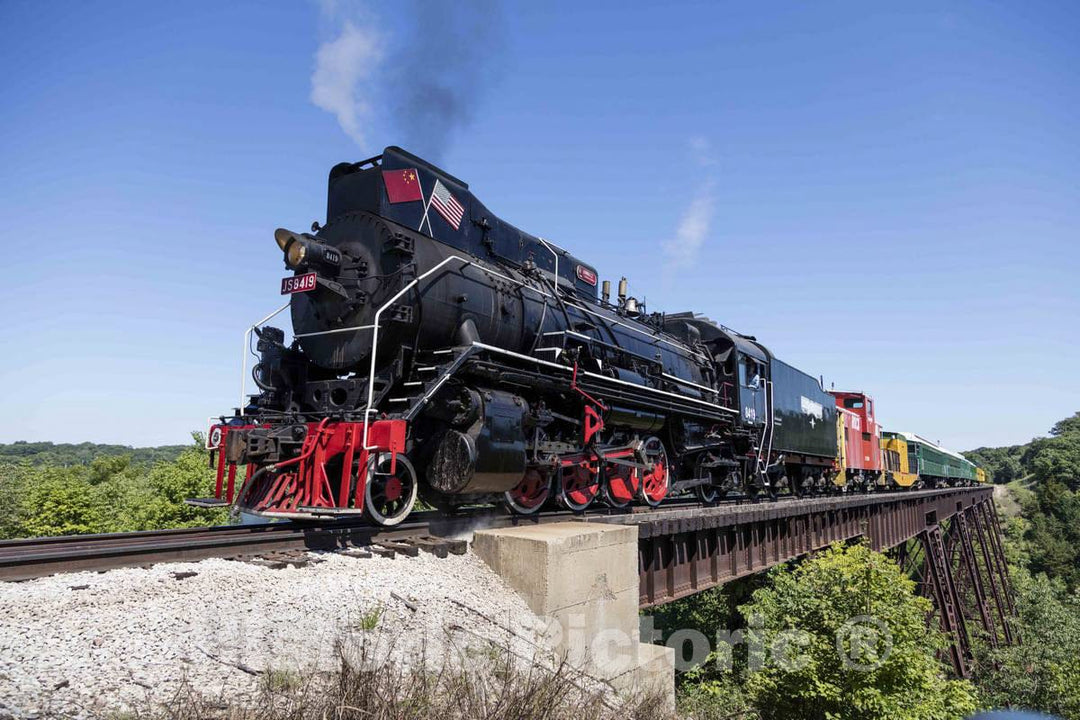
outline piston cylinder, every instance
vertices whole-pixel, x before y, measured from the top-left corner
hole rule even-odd
[[[433,488],[447,494],[476,494],[504,492],[513,488],[522,480],[526,467],[526,451],[524,422],[529,410],[527,402],[521,397],[507,392],[491,390],[479,390],[474,396],[483,406],[477,420],[465,431],[450,429],[440,439],[428,469],[428,481]]]

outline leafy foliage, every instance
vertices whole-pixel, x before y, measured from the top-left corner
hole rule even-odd
[[[662,640],[666,642],[673,631],[686,629],[700,632],[708,638],[715,636],[717,629],[737,626],[740,622],[738,606],[749,600],[753,591],[765,585],[768,579],[763,575],[752,575],[687,597],[680,601],[659,606],[648,610],[646,614],[652,616],[655,628],[662,633]]]
[[[995,448],[984,447],[962,453],[965,457],[987,471],[991,480],[996,483],[1006,483],[1024,476],[1024,470],[1021,459],[1026,446],[1020,445]]]
[[[159,461],[152,465],[135,461],[134,453],[100,455],[86,463],[63,466],[23,460],[18,463],[0,463],[0,538],[112,532],[217,524],[227,521],[226,512],[200,509],[184,504],[185,498],[212,494],[214,480],[205,452],[197,438],[193,444],[184,448],[170,460]]]
[[[86,477],[79,476],[73,477],[61,468],[48,468],[34,474],[32,481],[26,484],[22,507],[23,520],[21,524],[22,534],[29,536],[67,535],[98,532],[102,525],[102,505]]]
[[[1050,430],[1050,435],[1054,437],[1060,437],[1070,435],[1080,435],[1080,411],[1071,416],[1056,423]]]
[[[1080,720],[1080,598],[1077,594],[1080,578],[1080,412],[1053,425],[1047,438],[1036,439],[1027,445],[1004,449],[1020,463],[1019,476],[1029,479],[1028,488],[1020,497],[1022,516],[1008,521],[1005,528],[1005,553],[1016,597],[1018,615],[1013,621],[1013,630],[1022,643],[994,648],[984,640],[976,643],[976,679],[985,706],[1036,709],[1071,720]]]
[[[1033,481],[1034,496],[1024,503],[1023,513],[1030,521],[1027,537],[1030,556],[1030,570],[1034,573],[1044,573],[1065,582],[1068,587],[1074,589],[1080,586],[1080,469],[1080,413],[1057,423],[1050,431],[1051,437],[1033,441],[1023,455],[1030,470]]]
[[[1001,708],[1035,708],[1071,720],[1080,719],[1080,656],[1076,653],[1080,645],[1080,598],[1067,592],[1063,583],[1041,575],[1033,576],[1022,567],[1013,566],[1010,573],[1017,596],[1018,615],[1013,628],[1021,636],[1022,644],[992,648],[984,644],[978,647],[979,662],[977,679],[985,704]]]
[[[995,481],[1005,482],[1013,478],[1026,478],[1031,489],[1018,498],[1021,502],[1023,515],[1027,520],[1025,535],[1030,571],[1063,580],[1069,589],[1080,588],[1080,471],[1080,412],[1069,417],[1058,422],[1049,430],[1049,437],[1035,439],[1026,445],[1001,448],[983,448],[965,453],[969,458],[986,466],[993,472]]]
[[[703,665],[680,676],[680,710],[695,718],[791,718],[807,720],[893,718],[904,720],[964,717],[976,708],[975,688],[968,682],[946,679],[946,667],[936,658],[945,641],[937,629],[928,629],[929,601],[914,594],[914,585],[891,560],[863,545],[837,546],[797,565],[777,567],[757,582],[749,597],[732,614],[731,597],[713,590],[674,604],[680,609],[665,611],[664,620],[715,635],[717,626],[748,629],[730,667],[719,664],[716,650]]]
[[[797,663],[770,662],[764,669],[749,674],[746,686],[762,718],[844,718],[853,720],[882,718],[941,719],[960,717],[976,709],[974,690],[967,682],[944,679],[945,669],[935,655],[944,645],[942,634],[927,630],[926,618],[931,609],[929,601],[914,594],[914,585],[891,560],[861,544],[849,547],[836,546],[793,569],[782,568],[772,573],[772,586],[755,592],[752,601],[740,609],[762,647],[774,648],[794,627],[800,635],[785,640],[799,645]]]
[[[0,464],[0,538],[16,537],[19,533],[21,521],[21,504],[24,493],[26,469],[24,465],[5,462]]]

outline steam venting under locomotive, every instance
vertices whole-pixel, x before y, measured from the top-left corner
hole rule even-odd
[[[326,224],[304,232],[277,229],[274,238],[292,275],[282,280],[282,293],[290,296],[291,336],[272,326],[254,328],[258,361],[251,372],[259,391],[236,414],[211,428],[209,443],[217,455],[217,500],[260,515],[299,518],[363,515],[381,525],[397,525],[413,508],[418,498],[445,511],[495,501],[520,514],[533,514],[550,502],[581,512],[597,501],[619,509],[637,502],[655,506],[671,495],[691,493],[708,503],[727,493],[813,492],[844,482],[877,482],[871,474],[840,477],[837,465],[843,411],[817,380],[775,358],[763,344],[692,313],[650,313],[620,279],[614,298],[608,281],[599,284],[597,269],[549,241],[523,232],[492,214],[462,181],[399,148],[389,147],[379,157],[335,166],[330,172]]]

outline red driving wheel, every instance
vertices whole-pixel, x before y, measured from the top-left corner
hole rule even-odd
[[[551,485],[550,475],[534,468],[530,468],[516,487],[504,493],[504,502],[514,513],[526,515],[532,514],[540,510],[549,497]]]
[[[566,507],[577,512],[583,511],[590,505],[600,492],[599,474],[594,463],[582,461],[563,468],[558,499]]]
[[[603,489],[604,499],[609,506],[617,508],[623,508],[627,506],[637,497],[640,487],[639,473],[627,466],[608,462],[605,467],[606,479]]]
[[[666,497],[670,484],[670,470],[666,450],[661,440],[654,435],[645,440],[643,450],[645,456],[652,468],[642,471],[641,492],[641,497],[649,505],[655,507]]]

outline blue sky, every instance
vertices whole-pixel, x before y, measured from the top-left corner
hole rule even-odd
[[[837,386],[872,392],[886,427],[916,431],[955,447],[1024,442],[1080,408],[1080,80],[1080,8],[1070,2],[738,3],[469,4],[34,2],[0,2],[0,221],[7,239],[0,298],[5,325],[0,341],[0,439],[115,442],[139,445],[184,442],[189,431],[237,404],[242,329],[277,306],[282,264],[271,231],[324,220],[326,171],[337,161],[362,159],[394,143],[435,158],[505,219],[568,247],[615,280],[623,274],[653,310],[695,310],[760,338],[781,357]]]

